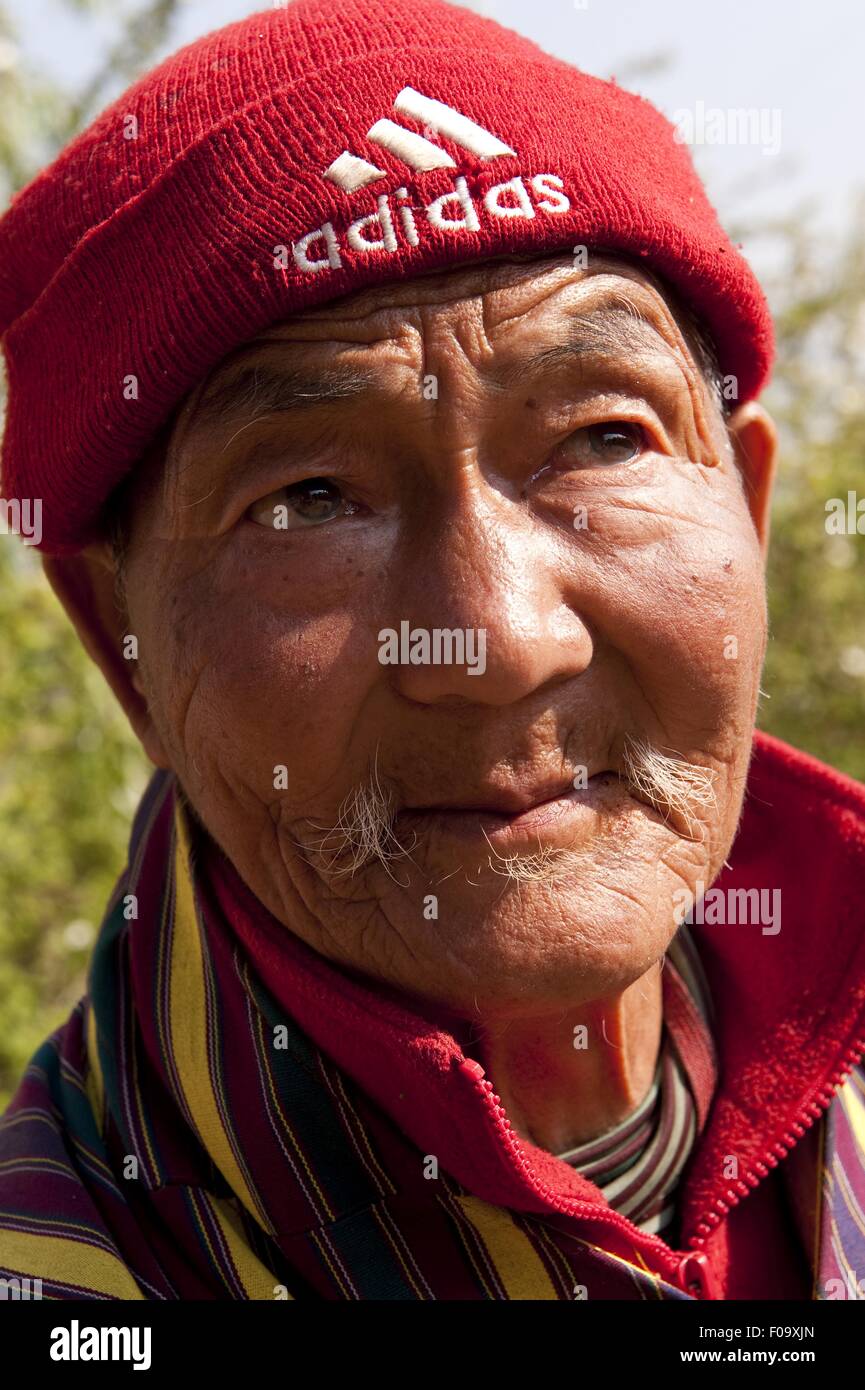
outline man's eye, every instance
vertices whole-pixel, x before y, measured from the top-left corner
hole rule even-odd
[[[258,524],[278,530],[294,530],[317,525],[332,520],[337,516],[351,514],[357,506],[345,499],[339,486],[331,480],[323,477],[315,477],[285,486],[258,500],[247,510],[247,516]]]
[[[575,430],[556,450],[556,459],[580,467],[594,467],[632,461],[646,446],[645,432],[639,424],[626,421],[611,421]]]

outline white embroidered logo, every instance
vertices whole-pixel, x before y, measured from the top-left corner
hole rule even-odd
[[[457,175],[453,188],[419,209],[411,204],[406,186],[378,195],[375,208],[353,221],[340,238],[331,220],[308,232],[292,245],[292,254],[298,269],[309,274],[342,267],[342,253],[346,248],[363,255],[398,252],[404,244],[414,247],[421,243],[416,213],[423,213],[431,226],[448,234],[478,233],[481,228],[480,214],[485,211],[496,219],[533,218],[539,213],[561,215],[571,208],[561,178],[548,172],[516,177],[489,188],[478,203],[472,198],[465,176]],[[459,111],[406,86],[396,95],[394,110],[423,124],[427,134],[421,135],[388,118],[375,121],[365,136],[417,172],[458,167],[449,153],[427,136],[431,133],[444,136],[482,161],[516,153],[509,145]],[[346,149],[323,172],[323,177],[350,195],[387,176],[383,169]],[[287,248],[277,247],[275,264],[285,269]]]
[[[427,97],[408,86],[399,92],[394,102],[395,111],[409,116],[460,145],[482,160],[488,160],[501,155],[514,155],[515,151],[488,131],[448,105]],[[432,141],[388,119],[380,119],[367,131],[366,138],[384,148],[418,172],[445,167],[456,167],[455,162],[447,152]],[[345,150],[324,172],[324,177],[351,193],[387,175],[368,161]]]

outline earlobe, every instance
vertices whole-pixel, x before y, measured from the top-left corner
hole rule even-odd
[[[770,527],[770,508],[777,462],[778,439],[776,426],[767,411],[758,402],[748,402],[739,407],[728,420],[728,430],[737,464],[743,478],[749,509],[760,543],[764,558],[767,553]]]
[[[107,545],[101,541],[73,556],[43,556],[43,569],[51,586],[70,618],[86,651],[100,668],[123,708],[135,733],[149,758],[157,767],[169,769],[171,765],[152,720],[142,686],[137,663],[132,657],[127,622],[117,598],[114,565]]]

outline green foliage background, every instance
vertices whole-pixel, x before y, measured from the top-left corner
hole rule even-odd
[[[117,704],[44,580],[38,556],[14,538],[0,537],[0,1108],[39,1042],[62,1021],[82,991],[87,958],[107,898],[124,862],[130,817],[148,777],[148,766]],[[774,381],[764,400],[780,425],[782,446],[769,569],[771,640],[764,678],[760,726],[865,781],[865,596],[862,591],[865,536],[827,536],[826,499],[865,493],[865,244],[862,237],[864,198],[832,246],[813,233],[807,210],[776,226],[729,227],[734,239],[769,235],[777,241],[777,273],[766,284],[778,331],[779,357]],[[120,42],[82,91],[65,91],[39,73],[2,62],[2,39],[15,37],[0,5],[0,206],[106,102],[108,90],[144,71],[171,31],[179,0],[152,0],[129,11]],[[98,7],[98,0],[64,0],[71,11]]]

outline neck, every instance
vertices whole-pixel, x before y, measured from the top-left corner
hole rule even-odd
[[[476,1050],[516,1130],[523,1138],[555,1154],[597,1137],[627,1118],[644,1099],[653,1081],[659,1054],[663,1016],[660,963],[655,963],[648,972],[623,991],[563,1013],[482,1024],[482,1036]],[[578,1025],[585,1025],[585,1035],[574,1034]]]

